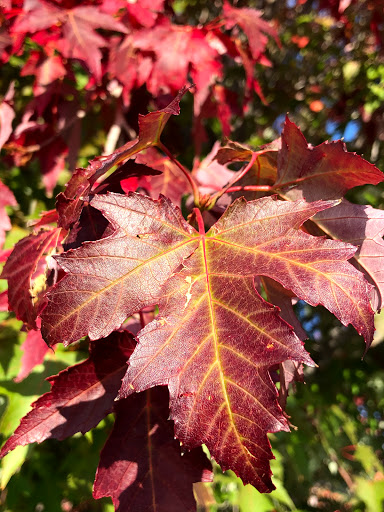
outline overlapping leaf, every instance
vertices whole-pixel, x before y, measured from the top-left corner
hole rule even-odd
[[[98,178],[102,176],[113,167],[130,158],[148,147],[155,146],[159,143],[161,134],[165,126],[171,115],[178,115],[180,111],[179,103],[182,97],[189,88],[183,87],[169,105],[163,109],[152,112],[144,116],[139,116],[139,134],[138,138],[127,143],[110,155],[94,159],[86,169],[79,168],[68,183],[66,190],[58,195],[57,200],[57,208],[59,215],[59,225],[67,229],[77,222],[81,213],[84,202]],[[128,171],[125,177],[144,175],[143,169],[137,171],[137,167]],[[148,168],[147,174],[152,175],[154,171]]]
[[[282,138],[282,147],[278,154],[277,169],[278,174],[275,187],[284,191],[284,196],[292,200],[304,198],[308,201],[313,201],[321,199],[333,199],[342,198],[348,190],[356,186],[367,184],[378,184],[384,180],[383,173],[360,156],[347,151],[343,141],[327,142],[315,147],[309,146],[302,133],[296,125],[286,118]]]
[[[46,258],[55,249],[59,239],[62,230],[55,228],[48,231],[41,231],[37,234],[33,234],[19,241],[15,246],[4,267],[1,277],[3,279],[7,279],[9,288],[8,295],[10,309],[15,312],[17,317],[25,322],[28,327],[36,329],[36,317],[38,313],[37,306],[37,298],[38,290],[33,290],[34,279],[44,274],[46,267]]]
[[[0,249],[2,248],[5,240],[5,232],[11,230],[11,224],[5,206],[18,206],[14,195],[9,188],[0,181]]]
[[[99,498],[110,495],[117,511],[123,512],[151,510],[163,512],[196,511],[196,505],[192,491],[192,484],[197,481],[210,481],[212,475],[209,462],[201,448],[180,457],[180,444],[174,438],[172,423],[168,421],[168,394],[165,389],[157,388],[118,402],[115,407],[116,417],[114,428],[102,452],[94,486],[94,497]],[[152,504],[156,504],[155,510]]]
[[[52,385],[51,391],[43,395],[32,405],[32,409],[22,420],[12,437],[10,437],[1,450],[0,458],[18,446],[36,442],[40,443],[46,439],[53,438],[61,440],[78,432],[84,433],[93,428],[110,412],[126,368],[126,362],[134,348],[134,340],[128,332],[116,332],[109,337],[95,344],[88,359],[61,372],[57,375],[47,379]]]
[[[309,145],[298,127],[287,118],[281,138],[269,147],[267,152],[258,157],[257,162],[241,181],[235,184],[242,190],[238,194],[255,197],[257,192],[247,192],[247,186],[257,186],[267,182],[272,192],[277,192],[282,198],[293,201],[302,198],[308,201],[342,198],[347,191],[356,186],[367,184],[378,184],[384,180],[384,173],[358,155],[347,151],[344,143],[340,141],[325,143],[315,147]],[[372,304],[374,309],[380,309],[382,304],[383,286],[379,259],[382,255],[382,236],[384,228],[384,219],[379,211],[369,207],[351,204],[344,200],[339,206],[318,214],[312,220],[322,231],[315,230],[315,234],[326,233],[329,237],[351,243],[359,248],[353,256],[355,263],[378,288],[372,290]],[[249,161],[252,153],[246,148],[231,143],[218,151],[217,158],[219,162],[238,161]]]
[[[368,280],[371,278],[376,287],[372,289],[372,305],[374,309],[381,309],[384,296],[384,271],[383,267],[384,249],[383,234],[384,236],[384,212],[366,205],[356,205],[344,200],[341,204],[326,212],[319,212],[312,220],[319,227],[330,237],[348,242],[358,247],[355,257],[358,268],[365,273]]]

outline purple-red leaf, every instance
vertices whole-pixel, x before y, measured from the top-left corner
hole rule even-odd
[[[43,314],[43,331],[48,342],[71,342],[86,334],[94,338],[104,336],[123,323],[128,316],[144,307],[159,304],[160,316],[138,334],[139,344],[133,355],[120,392],[120,397],[158,385],[168,384],[171,394],[171,408],[176,434],[188,449],[206,443],[212,454],[224,468],[230,468],[262,491],[272,490],[268,460],[272,457],[266,433],[289,428],[277,401],[277,392],[270,377],[270,369],[288,360],[313,364],[291,326],[281,319],[273,306],[262,299],[254,289],[253,278],[257,275],[270,277],[299,297],[314,305],[323,304],[345,324],[352,323],[369,345],[373,335],[373,315],[368,296],[369,286],[361,274],[347,261],[357,249],[351,245],[309,235],[300,229],[302,224],[318,212],[336,205],[336,201],[319,201],[314,203],[282,201],[269,197],[250,202],[240,199],[233,203],[208,233],[204,233],[200,218],[198,234],[182,217],[180,211],[164,198],[156,201],[144,196],[111,194],[97,197],[90,203],[110,220],[115,231],[112,236],[90,243],[56,258],[67,274],[51,292],[48,306]]]
[[[107,338],[96,342],[93,346],[89,358],[47,379],[52,385],[51,391],[45,394],[32,404],[32,409],[22,420],[12,437],[6,442],[1,451],[0,458],[18,446],[23,446],[35,442],[40,443],[46,439],[51,438],[61,440],[78,432],[84,433],[93,428],[110,412],[126,368],[126,363],[134,347],[134,340],[128,332],[116,332]]]
[[[168,421],[168,394],[165,389],[157,388],[128,398],[117,403],[115,407],[116,417],[114,428],[102,452],[94,486],[94,498],[111,496],[116,512],[142,512],[150,510],[165,512],[196,511],[196,505],[192,491],[192,483],[199,481],[210,481],[212,475],[209,462],[201,448],[192,451],[181,456],[179,443],[174,438],[172,422]],[[156,508],[152,508],[155,502]]]
[[[138,334],[139,344],[132,358],[120,392],[124,395],[159,384],[168,384],[170,390],[171,416],[175,423],[175,434],[189,450],[205,442],[214,459],[225,469],[232,469],[247,483],[251,483],[264,493],[274,489],[270,479],[269,460],[272,456],[266,432],[288,431],[289,427],[277,402],[277,392],[269,375],[269,367],[289,359],[313,364],[290,326],[280,319],[274,307],[263,300],[254,289],[252,277],[245,278],[219,271],[220,261],[215,262],[208,254],[206,261],[202,251],[186,261],[186,268],[170,280],[164,292],[166,299],[160,303],[160,317],[145,328]]]

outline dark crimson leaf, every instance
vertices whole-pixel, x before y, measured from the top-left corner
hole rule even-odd
[[[100,239],[109,234],[113,231],[110,226],[110,225],[101,212],[97,210],[88,204],[88,205],[83,206],[80,217],[78,221],[71,230],[64,243],[63,243],[64,250],[79,248],[85,241],[92,241]]]
[[[102,452],[94,486],[94,498],[111,496],[116,512],[137,512],[155,510],[154,503],[158,512],[196,511],[196,505],[192,491],[192,483],[199,481],[210,481],[212,476],[208,459],[200,448],[194,450],[181,456],[179,443],[174,439],[173,426],[168,419],[168,392],[164,389],[158,388],[118,401],[115,407],[116,415],[115,426]]]
[[[197,233],[183,218],[180,212],[165,198],[155,201],[147,197],[132,193],[128,196],[110,193],[106,196],[97,196],[92,200],[91,205],[101,211],[112,224],[115,231],[112,235],[99,241],[86,243],[81,247],[57,258],[58,263],[68,274],[53,290],[49,298],[49,303],[43,314],[43,335],[49,344],[60,342],[68,344],[87,334],[94,340],[107,335],[121,325],[127,317],[146,306],[154,304],[164,280],[166,280],[198,244]]]
[[[21,347],[22,351],[24,352],[21,361],[21,368],[18,374],[14,380],[18,383],[28,376],[35,366],[42,363],[44,359],[45,355],[49,349],[48,345],[44,341],[39,330],[32,330],[28,332],[26,339]]]
[[[65,229],[69,229],[79,218],[84,204],[84,200],[89,194],[91,186],[89,180],[94,174],[94,170],[90,168],[87,169],[79,168],[75,172],[67,184],[64,192],[59,193],[56,199],[56,206],[59,217],[57,224]]]
[[[8,206],[17,206],[16,200],[13,194],[9,188],[0,181],[0,249],[2,248],[5,240],[5,232],[10,230],[12,226],[5,207]]]
[[[372,281],[376,286],[372,291],[372,304],[374,309],[381,309],[383,303],[384,293],[384,270],[382,265],[384,254],[384,244],[383,240],[384,230],[384,212],[369,206],[352,204],[345,200],[341,204],[326,212],[319,212],[312,220],[318,226],[330,237],[348,242],[358,247],[358,249],[354,256],[357,268],[366,274],[367,279]]]
[[[36,280],[37,287],[34,286],[36,278],[43,275],[46,269],[46,258],[53,252],[57,245],[61,233],[60,229],[55,228],[49,231],[41,231],[37,234],[32,234],[19,241],[15,246],[4,267],[1,278],[8,280],[8,287],[9,309],[15,312],[17,318],[26,323],[29,328],[36,329],[36,317],[38,313],[38,305],[37,296],[42,283]]]
[[[134,347],[134,340],[128,332],[115,332],[110,336],[94,344],[89,358],[47,379],[52,385],[51,391],[45,394],[32,404],[32,409],[21,421],[20,425],[1,449],[0,458],[18,446],[23,446],[35,442],[40,443],[46,439],[51,438],[61,440],[78,432],[84,433],[95,427],[105,416],[111,412],[114,401],[126,368],[126,363]]]
[[[309,146],[299,128],[286,117],[282,138],[282,148],[278,155],[277,168],[279,174],[274,188],[283,189],[281,194],[293,201],[302,197],[309,201],[342,198],[347,191],[356,186],[367,184],[377,184],[384,181],[384,174],[357,154],[348,152],[344,143],[340,141],[327,142],[315,147]]]

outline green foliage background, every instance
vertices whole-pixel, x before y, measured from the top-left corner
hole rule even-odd
[[[297,312],[309,335],[306,346],[319,368],[306,370],[306,385],[300,383],[288,399],[287,411],[294,426],[290,434],[282,433],[269,436],[277,459],[272,464],[276,489],[271,495],[261,495],[250,486],[244,486],[232,472],[222,473],[216,465],[213,485],[197,485],[195,491],[199,510],[246,512],[325,511],[382,512],[384,500],[383,448],[384,444],[384,319],[378,315],[375,342],[363,360],[363,342],[353,329],[344,327],[325,310],[298,303]],[[345,14],[348,23],[336,19],[321,5],[333,2],[276,0],[240,2],[236,6],[252,6],[263,10],[265,18],[273,20],[279,32],[281,47],[270,41],[267,57],[273,62],[270,68],[261,67],[256,71],[266,99],[266,105],[256,95],[245,117],[234,120],[233,140],[258,146],[278,137],[283,117],[287,112],[314,146],[327,139],[345,137],[349,150],[358,152],[384,171],[384,67],[383,46],[372,33],[370,3],[359,0],[351,3]],[[40,445],[19,448],[3,459],[0,475],[0,507],[4,512],[59,511],[88,512],[110,512],[114,509],[108,500],[94,501],[91,496],[91,489],[100,451],[113,421],[108,418],[91,432],[62,442],[51,440]],[[0,355],[0,429],[2,441],[10,435],[35,398],[50,388],[43,379],[86,357],[86,353],[59,348],[25,380],[17,384],[13,380],[19,371],[22,343],[26,335],[20,332],[21,324],[11,315],[1,312]],[[39,168],[34,162],[20,168],[9,169],[0,163],[0,178],[13,190],[20,207],[9,211],[14,227],[7,237],[7,248],[27,234],[26,223],[54,205],[54,197],[47,197],[41,184]],[[87,160],[101,153],[106,134],[100,121],[101,107],[95,104],[83,121],[83,138],[78,166],[87,165]],[[21,56],[14,56],[3,66],[0,93],[4,94],[12,79],[24,95],[14,109],[19,113],[32,96],[32,77],[19,77],[20,69],[32,48],[32,42]],[[178,22],[195,24],[205,22],[217,14],[222,2],[208,3],[202,0],[178,0],[173,3]],[[186,96],[181,105],[182,113],[167,129],[170,139],[175,122],[181,132],[179,140],[171,140],[183,163],[191,165],[193,153],[189,132],[192,100]],[[384,189],[368,186],[351,192],[350,201],[384,208]],[[238,92],[245,80],[243,69],[228,67],[225,80],[227,86]],[[210,139],[204,148],[207,153],[215,139],[221,137],[220,125],[215,119],[206,123]],[[80,105],[84,104],[84,73],[80,67],[73,66]],[[69,174],[63,174],[55,193],[62,188]],[[114,109],[110,102],[103,109]]]

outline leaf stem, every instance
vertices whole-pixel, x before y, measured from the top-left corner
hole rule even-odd
[[[241,191],[241,190],[248,191],[270,191],[274,190],[274,187],[269,185],[250,185],[248,186],[239,186],[231,187],[225,191],[228,192],[226,193]]]
[[[160,141],[157,142],[157,147],[163,151],[168,157],[182,172],[182,173],[190,185],[193,193],[194,201],[195,205],[199,207],[200,201],[200,193],[197,185],[191,174],[172,154],[164,144]]]
[[[245,175],[252,167],[259,156],[266,151],[262,151],[260,152],[253,152],[251,159],[247,165],[235,176],[233,180],[229,182],[226,186],[216,193],[210,198],[209,207],[210,210],[216,203],[219,198],[224,194],[228,192],[228,190],[232,189],[233,185],[238,181],[245,176]],[[238,189],[243,189],[243,186]]]
[[[194,208],[193,211],[194,214],[198,225],[199,232],[202,236],[203,235],[205,234],[205,230],[204,221],[201,212],[199,208]]]

